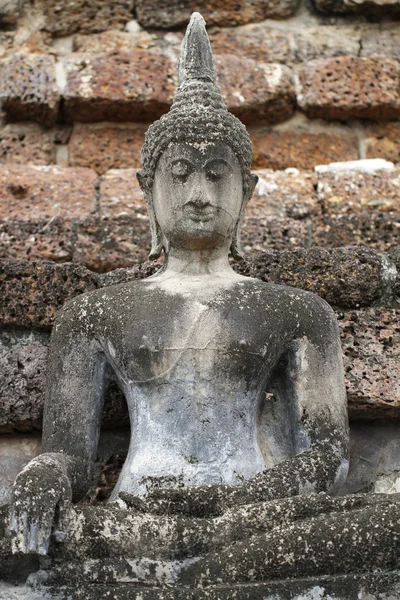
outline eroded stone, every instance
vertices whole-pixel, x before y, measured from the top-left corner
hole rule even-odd
[[[84,33],[105,31],[107,29],[122,28],[132,17],[134,4],[133,0],[116,0],[111,3],[106,0],[78,0],[73,3],[65,3],[59,0],[47,0],[44,4],[44,8],[46,16],[46,29],[56,36],[67,36],[79,31]]]
[[[36,121],[44,125],[49,126],[55,122],[57,116],[60,96],[56,82],[55,65],[55,60],[53,56],[37,54],[20,54],[16,53],[0,62],[0,100],[2,104],[2,108],[6,114],[8,119],[12,121],[18,121],[25,120]]]
[[[384,119],[395,119],[400,117],[400,95],[399,91],[400,65],[396,60],[381,58],[366,58],[347,56],[329,59],[311,61],[302,67],[299,74],[301,89],[297,99],[299,105],[309,117],[331,119],[346,119],[354,117]]]

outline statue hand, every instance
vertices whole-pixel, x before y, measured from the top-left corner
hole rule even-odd
[[[72,493],[70,481],[61,462],[57,461],[56,456],[43,454],[31,461],[17,477],[12,492],[10,512],[10,530],[13,537],[12,544],[12,552],[28,553],[47,554],[51,536],[58,542],[64,541],[67,535],[68,525],[72,501]]]

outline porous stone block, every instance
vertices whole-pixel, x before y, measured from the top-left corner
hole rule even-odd
[[[396,21],[390,21],[374,24],[369,24],[363,33],[360,42],[361,51],[360,52],[360,56],[381,56],[388,57],[400,60],[400,47],[398,42],[400,34],[400,23],[397,19]]]
[[[47,328],[51,326],[58,310],[70,299],[79,294],[96,288],[96,280],[94,275],[83,267],[69,263],[59,265],[55,263],[43,261],[16,261],[4,259],[0,261],[0,288],[2,292],[0,299],[0,324],[9,326]]]
[[[53,124],[57,116],[60,97],[56,82],[55,65],[55,60],[53,56],[37,54],[20,54],[16,53],[7,58],[0,61],[0,101],[3,110],[10,121],[35,121],[47,126]]]
[[[147,259],[150,248],[150,234],[148,220],[135,215],[135,211],[130,214],[123,210],[121,215],[110,217],[106,216],[90,218],[80,221],[77,227],[72,260],[96,272],[103,273],[115,268],[130,267],[137,262],[141,262]]]
[[[368,173],[352,170],[333,173],[334,172],[318,173],[317,191],[318,199],[321,203],[325,213],[342,214],[351,214],[377,210],[384,212],[389,211],[400,212],[400,169],[393,170],[382,170],[372,173]]]
[[[396,0],[314,0],[316,8],[320,11],[326,14],[358,14],[380,16],[396,15],[400,14],[400,3]]]
[[[379,309],[369,308],[362,311],[350,311],[339,315],[339,319],[346,377],[346,384],[350,418],[361,419],[388,418],[399,417],[400,399],[400,309]]]
[[[291,43],[290,34],[282,29],[269,26],[262,24],[256,24],[231,28],[223,27],[225,28],[214,29],[209,32],[209,36],[212,50],[215,55],[220,54],[228,54],[240,56],[253,59],[260,62],[269,63],[289,63],[295,61],[295,56]]]
[[[366,158],[382,158],[395,163],[400,163],[400,122],[389,122],[387,123],[374,123],[367,128],[366,134],[367,138],[366,143]]]
[[[347,136],[343,135],[326,133],[315,133],[288,131],[274,131],[261,129],[250,133],[253,145],[253,169],[267,168],[281,170],[293,167],[305,170],[312,170],[315,165],[345,160],[356,160],[358,156],[357,139],[351,135]]]
[[[294,83],[291,70],[284,65],[259,63],[251,59],[241,58],[231,55],[221,55],[216,57],[217,66],[221,90],[230,112],[234,113],[241,121],[247,124],[262,121],[268,123],[276,123],[286,120],[293,114],[295,101]]]
[[[129,215],[133,216],[147,225],[149,221],[148,217],[146,204],[136,176],[138,169],[112,169],[104,174],[101,179],[100,188],[100,211],[102,216],[109,217],[117,217]]]
[[[46,0],[44,3],[44,9],[46,17],[46,29],[56,36],[67,36],[79,31],[87,33],[103,31],[109,29],[113,29],[122,28],[128,21],[132,19],[134,4],[134,0],[114,0],[110,2],[107,0],[76,0],[73,2],[65,2],[61,0]]]
[[[83,218],[96,210],[96,187],[98,183],[98,177],[93,170],[82,168],[63,168],[56,166],[37,166],[7,165],[0,167],[0,218],[5,220],[14,218],[23,221],[47,219],[48,220],[60,216],[70,219],[75,218]]]
[[[239,263],[237,269],[245,275],[256,277],[267,282],[297,287],[318,294],[331,305],[343,308],[349,307],[368,306],[381,297],[382,293],[381,270],[381,257],[376,251],[366,248],[341,248],[333,249],[312,247],[311,248],[277,252],[272,251],[264,252],[250,259],[244,264]]]
[[[183,4],[177,0],[137,0],[136,9],[138,21],[145,28],[162,28],[169,29],[187,24],[193,11],[197,11],[202,14],[208,25],[235,26],[247,23],[261,21],[267,18],[281,19],[289,17],[297,10],[298,0],[252,0],[233,6],[229,0],[217,0],[196,2],[192,0]]]
[[[267,250],[285,250],[289,248],[303,248],[308,245],[309,237],[309,229],[307,225],[304,221],[295,219],[289,217],[283,218],[268,216],[261,216],[253,217],[249,215],[244,218],[241,240],[243,249],[246,255],[251,256],[256,255],[260,252]]]
[[[296,59],[301,62],[305,62],[316,59],[329,58],[337,56],[359,56],[360,48],[360,40],[363,30],[360,25],[349,25],[342,23],[339,25],[325,25],[317,27],[298,27],[293,33],[293,40],[294,52]]]
[[[149,50],[159,47],[157,41],[161,38],[166,45],[169,46],[168,40],[162,36],[142,30],[134,33],[114,29],[91,35],[87,35],[77,34],[73,36],[73,52],[101,54],[112,52],[125,51],[130,51],[138,49]],[[183,39],[183,33],[180,40]]]
[[[312,231],[312,243],[317,246],[336,247],[351,245],[366,246],[384,252],[390,251],[398,247],[400,242],[400,212],[384,212],[376,210],[360,213],[324,214],[320,217],[313,220]]]
[[[143,144],[145,129],[139,126],[134,128],[122,127],[96,127],[82,126],[75,127],[71,136],[68,147],[69,155],[69,164],[73,166],[88,167],[93,169],[101,175],[110,169],[141,167],[140,156],[140,151]]]
[[[320,214],[321,210],[315,194],[316,174],[312,172],[302,172],[297,169],[289,169],[285,171],[275,171],[265,169],[255,171],[259,179],[253,195],[246,208],[245,218],[255,218],[269,216],[298,219]]]
[[[348,56],[329,59],[310,61],[301,68],[299,73],[300,91],[297,98],[299,106],[311,118],[346,119],[354,117],[384,119],[395,119],[400,117],[400,62],[391,59],[381,58],[365,58]]]
[[[19,164],[27,164],[46,165],[55,163],[56,155],[56,148],[54,142],[54,136],[52,133],[42,129],[38,126],[33,125],[17,126],[13,125],[0,130],[0,164],[6,164],[10,163]]]
[[[167,111],[171,104],[175,86],[175,65],[171,60],[159,54],[138,50],[134,52],[117,52],[98,55],[84,54],[72,54],[65,60],[66,86],[64,94],[66,116],[73,121],[95,122],[101,120],[122,122],[127,121],[152,121]]]

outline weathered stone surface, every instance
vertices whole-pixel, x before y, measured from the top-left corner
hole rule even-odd
[[[159,54],[138,50],[134,52],[120,52],[97,55],[85,54],[72,54],[66,59],[65,66],[67,81],[64,97],[67,117],[72,120],[91,122],[102,120],[113,121],[133,121],[152,120],[168,110],[172,100],[175,84],[175,65],[171,60]]]
[[[400,25],[399,21],[390,21],[372,25],[370,24],[365,30],[361,38],[361,49],[360,56],[381,56],[393,58],[400,61],[400,49],[398,41],[400,33]]]
[[[400,69],[400,63],[392,59],[378,58],[366,58],[348,56],[322,60],[311,61],[302,67],[299,73],[299,77],[301,89],[297,99],[299,105],[308,116],[331,119],[345,119],[355,117],[364,118],[391,119],[400,118],[400,93],[399,89]]]
[[[0,219],[0,258],[10,258],[20,260],[46,260],[58,262],[72,261],[75,233],[75,224],[73,220],[57,217],[31,220],[22,220],[18,218]]]
[[[305,62],[316,59],[328,58],[338,56],[359,56],[360,48],[360,38],[363,31],[359,25],[348,25],[342,22],[339,26],[331,25],[326,25],[318,27],[299,27],[294,32],[294,53],[297,61]]]
[[[113,3],[106,0],[78,0],[72,3],[58,0],[46,0],[44,4],[45,13],[47,17],[46,24],[46,29],[55,35],[60,36],[67,36],[77,31],[86,32],[84,33],[103,31],[107,29],[122,28],[132,17],[134,4],[134,0],[113,0]]]
[[[0,101],[8,119],[12,121],[30,120],[35,121],[47,126],[53,124],[57,116],[59,103],[59,92],[56,84],[55,65],[55,60],[53,56],[36,54],[13,54],[10,58],[4,59],[0,62]]]
[[[263,169],[255,171],[259,178],[253,196],[246,207],[245,218],[255,218],[269,216],[285,218],[299,219],[320,214],[321,210],[315,194],[316,178],[316,173],[301,172],[296,169],[289,169],[285,171],[275,171]]]
[[[140,167],[140,152],[146,128],[137,127],[133,128],[105,127],[95,127],[81,126],[74,129],[68,145],[69,155],[69,164],[73,166],[88,167],[93,169],[100,174],[104,173],[110,169]]]
[[[56,150],[54,142],[54,135],[34,125],[27,125],[23,126],[8,126],[0,130],[0,164],[14,163],[15,164],[27,164],[46,165],[55,163],[56,155]]]
[[[326,14],[350,14],[355,13],[367,15],[387,16],[391,14],[396,15],[400,14],[400,3],[395,0],[314,0],[317,9]]]
[[[142,30],[135,33],[131,33],[127,31],[120,31],[115,29],[106,31],[92,35],[87,35],[77,34],[73,36],[73,52],[101,54],[111,52],[130,51],[138,49],[149,50],[159,47],[158,41],[161,37],[154,33],[150,33]],[[169,46],[167,40],[165,45]]]
[[[368,127],[366,134],[367,135],[366,146],[366,158],[382,158],[395,163],[400,163],[400,122],[390,122],[388,123],[376,123]]]
[[[29,461],[40,453],[41,442],[39,435],[15,436],[11,435],[7,436],[2,435],[0,438],[0,505],[9,502],[11,494],[11,489],[17,475],[26,465]],[[1,587],[0,589],[0,598],[1,596]]]
[[[188,22],[193,11],[197,11],[202,14],[208,25],[234,26],[252,22],[262,21],[268,17],[273,18],[287,18],[294,13],[298,5],[298,0],[251,0],[234,8],[228,0],[219,0],[195,2],[191,0],[183,4],[176,0],[171,1],[165,0],[136,0],[136,10],[139,23],[145,28],[164,28],[168,29],[184,25]]]
[[[0,0],[0,24],[8,25],[16,23],[21,14],[22,10],[21,2],[18,0]]]
[[[355,419],[370,418],[386,418],[399,417],[400,399],[400,309],[374,309],[370,308],[362,311],[354,311],[345,313],[339,317],[346,375],[346,383],[350,417]]]
[[[241,239],[243,248],[246,255],[252,256],[266,250],[285,250],[288,248],[303,248],[308,245],[309,237],[309,230],[307,224],[303,221],[290,218],[283,219],[278,217],[253,217],[247,216],[244,220]]]
[[[318,294],[333,306],[348,307],[368,306],[380,298],[382,291],[382,285],[380,277],[381,263],[380,256],[373,250],[365,248],[343,248],[331,249],[314,247],[306,249],[297,249],[290,251],[275,252],[271,251],[261,253],[236,267],[241,273],[272,283],[294,286]]]
[[[76,218],[82,218],[91,214],[96,208],[96,188],[98,181],[96,173],[90,169],[78,168],[61,168],[57,166],[35,166],[7,165],[0,168],[0,218],[4,220],[15,218],[22,221],[49,219],[61,216],[69,219]]]
[[[102,216],[108,217],[112,216],[116,217],[121,216],[130,215],[148,224],[148,218],[146,204],[136,176],[138,169],[112,169],[104,174],[101,179],[100,188],[100,212]]]
[[[284,30],[268,26],[264,24],[258,24],[254,25],[246,25],[241,27],[214,29],[209,32],[211,46],[214,54],[230,54],[253,59],[260,62],[269,63],[282,63],[293,62],[295,58],[293,50],[291,46],[289,34]]]
[[[348,477],[344,486],[341,491],[342,494],[365,492],[371,491],[377,482],[396,473],[400,467],[400,422],[392,420],[370,421],[351,421],[350,426],[350,465]]]
[[[69,263],[60,265],[43,261],[34,262],[22,261],[0,260],[0,284],[2,291],[0,302],[0,324],[21,327],[36,327],[41,328],[51,326],[58,310],[68,300],[81,293],[95,289],[96,285],[96,280],[93,274],[83,267]]]
[[[283,121],[290,117],[294,110],[295,97],[293,80],[291,70],[284,65],[259,63],[251,59],[241,58],[231,55],[221,55],[216,57],[220,87],[229,111],[233,113],[245,124],[262,121],[269,123],[274,123]]]
[[[383,212],[375,210],[362,213],[350,214],[325,214],[320,217],[314,219],[312,227],[312,243],[318,246],[337,247],[351,245],[355,245],[366,246],[377,250],[386,252],[396,248],[400,242],[400,212]]]
[[[353,170],[334,173],[330,172],[318,174],[317,194],[325,213],[344,214],[352,214],[375,210],[400,212],[400,170],[384,170],[373,173],[365,173]]]
[[[315,165],[345,160],[356,160],[358,156],[357,140],[355,137],[326,133],[313,133],[289,131],[273,131],[265,129],[252,132],[251,136],[253,145],[253,168],[259,169],[264,168],[277,169],[281,170],[290,167],[307,170],[312,170]]]
[[[147,259],[150,247],[150,234],[148,220],[136,215],[134,210],[132,215],[123,210],[121,215],[113,217],[94,217],[80,221],[77,227],[72,260],[96,272],[103,273],[115,268],[130,267],[135,263],[143,261]]]

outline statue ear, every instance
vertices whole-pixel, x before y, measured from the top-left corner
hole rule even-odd
[[[161,256],[164,246],[162,233],[161,231],[155,215],[151,191],[148,190],[142,171],[137,171],[136,176],[145,198],[149,219],[151,238],[151,249],[149,255],[149,260],[156,260]]]
[[[255,188],[259,180],[259,176],[254,173],[251,173],[249,178],[249,182],[246,196],[244,199],[244,205],[246,205],[251,198],[253,194]]]
[[[246,193],[244,196],[240,213],[234,232],[232,241],[230,249],[232,256],[235,260],[239,261],[243,260],[243,253],[241,247],[240,232],[241,234],[241,227],[244,215],[245,208],[248,202],[251,198],[259,178],[255,173],[251,173],[249,178],[249,182]]]

